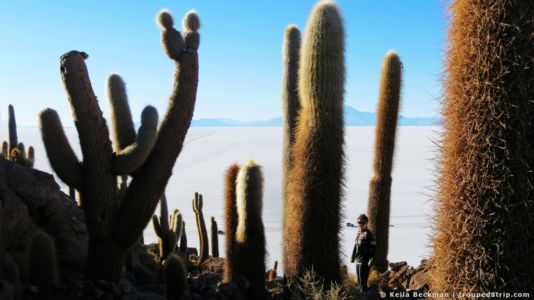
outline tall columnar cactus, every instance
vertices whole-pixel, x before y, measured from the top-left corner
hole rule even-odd
[[[177,242],[180,238],[182,232],[183,220],[181,213],[176,208],[169,218],[168,214],[167,201],[165,195],[162,195],[160,203],[160,217],[154,215],[152,219],[155,233],[158,237],[159,245],[159,253],[160,261],[165,260],[169,255],[173,253],[177,246]]]
[[[18,145],[17,126],[14,108],[13,105],[9,105],[8,108],[8,120],[9,140],[9,152],[13,151]]]
[[[262,222],[263,192],[263,178],[261,167],[253,161],[250,161],[241,167],[237,176],[236,185],[236,202],[238,218],[238,222],[235,234],[235,249],[233,261],[235,270],[235,276],[243,276],[250,284],[246,292],[248,299],[266,299],[265,278],[265,265],[266,245],[263,221]]]
[[[177,300],[182,299],[182,297],[185,293],[188,287],[187,278],[188,273],[185,264],[180,256],[173,254],[165,260],[164,267],[164,271],[167,290],[167,299],[171,300]]]
[[[212,257],[219,257],[219,252],[218,233],[218,227],[214,217],[212,215],[211,220],[211,245]]]
[[[343,101],[345,72],[344,63],[344,35],[343,22],[337,6],[331,2],[321,2],[314,7],[309,19],[302,46],[299,67],[299,80],[298,84],[301,107],[298,118],[294,146],[292,150],[292,161],[285,208],[284,253],[285,260],[284,273],[289,277],[297,277],[313,267],[316,274],[328,282],[341,280],[340,268],[339,239],[344,156],[343,151],[344,138],[343,121]]]
[[[61,56],[61,74],[73,113],[83,156],[83,162],[79,161],[69,144],[55,111],[48,109],[41,113],[41,125],[43,140],[51,165],[60,178],[79,192],[81,205],[84,211],[89,235],[89,251],[86,266],[87,276],[92,279],[118,280],[129,249],[140,237],[143,230],[149,221],[171,175],[173,166],[183,146],[183,142],[191,121],[195,104],[198,81],[198,40],[185,42],[181,35],[173,26],[173,18],[167,11],[163,11],[157,16],[162,29],[162,41],[165,52],[175,63],[176,69],[174,86],[166,114],[156,134],[157,113],[150,105],[142,112],[142,124],[134,142],[124,148],[120,145],[113,151],[109,136],[109,131],[92,88],[85,62],[88,56],[84,52],[72,51]],[[189,13],[184,20],[186,35],[198,35],[199,23],[195,13]],[[118,192],[117,177],[131,174],[136,173],[123,196]],[[110,101],[112,106],[122,102],[116,99],[121,97],[113,94]],[[122,84],[108,84],[113,91],[120,90]],[[126,108],[114,108],[113,112],[124,111]],[[151,148],[151,135],[157,139]],[[110,82],[118,78],[111,76]],[[117,137],[121,144],[124,139]],[[116,125],[120,123],[115,116]]]
[[[55,245],[53,239],[47,234],[39,230],[31,239],[31,245],[28,260],[28,275],[30,283],[39,287],[40,288],[48,288],[59,284],[59,277]]]
[[[375,143],[374,174],[371,180],[368,204],[369,227],[376,237],[377,248],[373,263],[375,267],[379,272],[383,272],[387,270],[387,259],[388,249],[390,214],[390,196],[392,179],[391,176],[395,143],[395,139],[400,99],[402,65],[399,57],[395,52],[391,51],[386,54],[383,63],[381,73],[380,91],[377,112],[377,119]]]
[[[451,5],[452,22],[448,36],[450,45],[446,61],[444,115],[444,130],[438,186],[436,218],[433,241],[434,257],[431,272],[431,286],[434,291],[479,292],[504,291],[525,291],[534,292],[534,236],[533,232],[534,224],[534,171],[534,70],[533,63],[534,1],[488,1],[456,0]]]
[[[227,170],[225,174],[225,201],[224,205],[225,221],[225,253],[224,282],[233,282],[236,278],[234,264],[235,254],[234,256],[235,244],[235,235],[238,222],[236,200],[236,185],[237,175],[239,171],[239,166],[236,164],[232,164]]]
[[[184,220],[183,222],[182,231],[181,237],[180,235],[179,250],[182,253],[187,254],[188,245],[187,242],[187,237],[185,228],[186,224]]]
[[[3,141],[2,146],[2,156],[6,159],[10,158],[9,157],[9,145],[7,141]]]
[[[291,153],[295,140],[296,123],[300,104],[297,85],[298,79],[299,56],[301,40],[301,35],[299,30],[293,24],[286,28],[284,37],[283,48],[283,65],[282,88],[282,110],[284,115],[283,132],[283,178],[282,185],[283,225],[284,235],[286,235],[285,231],[287,230],[290,222],[286,221],[285,206],[286,208],[287,188],[290,174],[292,157]],[[283,260],[285,266],[286,258],[283,254]]]
[[[203,204],[203,198],[201,194],[195,193],[192,203],[193,210],[196,216],[196,220],[197,228],[199,236],[200,247],[199,260],[199,264],[205,261],[209,256],[209,243],[207,231],[204,219],[202,210]]]

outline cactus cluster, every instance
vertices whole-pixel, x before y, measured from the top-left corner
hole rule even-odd
[[[174,88],[170,98],[167,112],[158,130],[158,115],[154,107],[148,106],[143,110],[141,117],[142,124],[136,134],[133,128],[124,83],[120,76],[113,74],[108,78],[108,95],[112,107],[115,148],[113,152],[108,129],[92,87],[85,62],[88,56],[85,52],[71,51],[61,57],[61,75],[72,108],[84,161],[78,160],[65,135],[57,113],[51,109],[44,110],[39,116],[43,140],[51,166],[61,179],[79,192],[81,206],[85,213],[89,236],[89,248],[86,275],[92,279],[118,280],[129,248],[139,240],[143,230],[149,221],[170,177],[175,162],[182,149],[184,139],[192,119],[198,82],[199,18],[193,11],[184,17],[184,38],[173,26],[173,19],[169,12],[163,11],[157,16],[162,29],[162,40],[164,51],[175,63],[176,68]],[[118,178],[128,176],[134,175],[129,185],[118,186]]]
[[[19,144],[18,139],[17,126],[15,112],[13,105],[8,105],[8,122],[9,138],[9,142],[3,141],[2,145],[2,149],[1,156],[5,159],[13,161],[21,165],[28,167],[33,168],[35,160],[35,149],[31,146],[26,150],[25,146],[21,141]]]
[[[159,258],[161,262],[174,252],[177,246],[177,243],[181,236],[183,228],[183,219],[179,210],[175,209],[169,217],[167,203],[166,196],[162,195],[160,202],[160,214],[159,218],[155,214],[152,219],[154,230],[158,237],[159,245]]]

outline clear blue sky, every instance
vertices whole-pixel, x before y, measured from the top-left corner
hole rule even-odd
[[[160,45],[160,30],[155,23],[155,17],[160,8],[168,8],[178,21],[189,9],[196,9],[201,19],[200,74],[197,104],[194,118],[228,118],[244,120],[266,119],[281,115],[280,97],[282,40],[285,27],[293,22],[302,30],[315,1],[264,0],[260,1],[230,0],[119,1],[21,0],[22,1],[0,1],[0,118],[7,119],[7,103],[15,104],[19,123],[36,125],[38,112],[48,106],[58,110],[65,125],[72,126],[71,112],[60,80],[59,58],[64,52],[75,49],[87,52],[90,56],[87,62],[95,92],[99,98],[106,117],[109,113],[105,91],[105,78],[112,72],[121,73],[127,84],[131,106],[137,120],[144,105],[153,104],[163,114],[172,85],[173,64],[162,52]],[[346,64],[347,74],[345,103],[360,110],[374,111],[376,107],[380,66],[383,55],[391,48],[397,51],[405,65],[402,114],[406,116],[436,116],[439,111],[440,81],[446,38],[448,0],[338,0],[345,21],[346,39]]]

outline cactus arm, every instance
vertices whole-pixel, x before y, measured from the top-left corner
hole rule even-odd
[[[160,127],[156,143],[151,153],[132,181],[118,212],[114,236],[124,244],[129,245],[133,244],[148,222],[167,183],[172,173],[172,169],[183,147],[184,140],[191,122],[195,105],[198,82],[198,54],[196,50],[189,49],[182,52],[178,58],[174,58],[176,65],[175,82],[168,109]],[[179,43],[176,39],[174,42]]]
[[[157,136],[158,114],[156,109],[152,106],[148,106],[143,110],[142,117],[142,124],[139,130],[134,143],[119,151],[112,164],[112,173],[116,175],[122,175],[131,174],[139,168],[145,161],[155,144]]]
[[[159,222],[158,217],[157,215],[153,215],[152,220],[154,230],[157,236],[160,238],[163,236],[162,229],[161,231],[161,226]]]
[[[9,153],[15,148],[18,146],[17,127],[15,113],[13,105],[9,105],[8,108],[8,119],[9,139]]]
[[[60,119],[56,111],[51,109],[46,109],[40,113],[40,128],[44,146],[50,163],[53,169],[60,179],[68,185],[77,189],[80,189],[82,184],[82,172],[81,165],[68,140],[63,129]]]
[[[107,86],[107,92],[109,101],[111,108],[113,136],[114,136],[114,145],[117,153],[135,142],[136,138],[136,134],[128,101],[125,84],[122,78],[117,74],[112,74],[108,77]]]

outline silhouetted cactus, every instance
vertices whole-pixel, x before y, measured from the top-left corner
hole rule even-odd
[[[275,261],[274,264],[273,269],[269,270],[267,273],[267,279],[268,281],[272,281],[276,279],[277,277],[277,275],[278,261]]]
[[[81,205],[84,211],[89,235],[89,250],[86,266],[87,276],[92,279],[118,280],[129,249],[140,237],[143,230],[149,221],[169,179],[175,162],[182,149],[184,139],[192,119],[198,82],[198,53],[196,44],[190,45],[184,43],[180,33],[172,27],[172,17],[167,11],[162,11],[159,16],[163,30],[163,48],[176,65],[175,81],[167,112],[156,134],[155,129],[157,124],[155,110],[149,106],[143,111],[141,127],[146,129],[145,134],[140,128],[135,142],[114,154],[109,137],[109,131],[91,86],[85,61],[88,56],[84,52],[72,51],[61,56],[61,74],[73,111],[83,156],[83,166],[73,153],[65,136],[56,113],[49,109],[41,113],[41,124],[44,144],[52,166],[60,178],[79,192]],[[134,172],[135,176],[123,194],[118,192],[117,176],[129,174]],[[156,136],[155,144],[151,147],[150,135]],[[193,14],[187,14],[186,19],[199,18]],[[186,27],[186,31],[196,32],[195,28]],[[118,102],[111,100],[112,104]]]
[[[183,222],[182,233],[180,238],[179,251],[182,253],[187,254],[188,245],[187,242],[187,237],[185,228],[186,224],[184,220]]]
[[[3,141],[2,146],[2,155],[5,159],[9,159],[9,145],[7,141]]]
[[[241,167],[237,176],[236,185],[236,200],[238,218],[238,222],[235,235],[235,249],[233,261],[235,270],[235,276],[242,276],[249,282],[249,286],[246,292],[248,299],[266,299],[265,278],[265,254],[266,256],[264,226],[262,221],[263,193],[263,177],[261,169],[254,161],[250,161]]]
[[[443,115],[444,134],[442,140],[436,212],[433,242],[434,256],[430,277],[432,291],[479,292],[506,291],[525,291],[534,292],[534,234],[534,184],[534,146],[534,70],[533,65],[534,1],[487,1],[455,0],[450,9],[452,22],[449,32],[449,46],[446,63]]]
[[[8,107],[8,120],[9,140],[9,152],[13,151],[18,145],[17,126],[14,108],[11,104]]]
[[[391,185],[392,181],[391,174],[392,170],[396,131],[399,108],[402,70],[402,65],[399,57],[395,52],[391,51],[386,54],[382,65],[380,91],[377,112],[377,119],[375,143],[374,174],[371,180],[368,203],[369,228],[375,235],[377,247],[373,262],[374,267],[381,273],[387,271],[388,263],[387,259],[388,249],[390,214],[390,205]]]
[[[235,244],[235,235],[238,222],[236,200],[236,185],[237,175],[239,171],[239,166],[236,164],[232,164],[227,170],[225,174],[225,201],[224,205],[225,221],[225,253],[224,282],[231,282],[237,279],[236,278],[234,264],[235,254],[234,256]]]
[[[203,198],[201,194],[195,193],[192,203],[193,210],[196,216],[196,220],[197,228],[199,236],[200,247],[199,256],[199,264],[205,261],[209,256],[209,244],[207,231],[204,219],[202,210],[203,204]]]
[[[188,273],[184,263],[182,259],[178,255],[172,254],[165,260],[164,265],[164,271],[167,291],[167,299],[171,300],[177,300],[182,298],[186,291],[188,287],[187,278]]]
[[[212,257],[219,257],[219,253],[218,234],[218,227],[214,217],[212,215],[211,220],[211,245]]]
[[[309,20],[302,45],[299,67],[299,80],[298,84],[301,107],[297,121],[294,146],[292,150],[292,162],[286,198],[284,240],[285,259],[284,272],[287,277],[297,277],[312,268],[327,283],[341,280],[340,267],[339,240],[344,157],[343,150],[344,139],[343,120],[343,101],[345,72],[344,65],[344,35],[343,22],[337,6],[331,2],[321,2],[314,7]]]
[[[37,286],[42,289],[49,288],[59,284],[59,276],[57,264],[56,249],[53,239],[47,234],[39,230],[31,239],[31,245],[29,254],[28,273],[30,283]]]
[[[165,195],[162,195],[160,202],[160,215],[159,219],[155,214],[152,220],[155,233],[158,237],[159,245],[159,255],[160,261],[165,260],[169,255],[173,253],[177,246],[177,242],[180,238],[182,231],[183,221],[182,216],[178,210],[174,210],[170,217],[168,214],[167,201]]]
[[[297,118],[300,107],[300,102],[298,94],[298,88],[297,84],[298,80],[299,54],[300,51],[301,37],[300,31],[293,25],[289,25],[285,31],[283,46],[283,65],[282,88],[282,110],[284,115],[283,130],[283,171],[282,190],[283,224],[284,236],[288,234],[284,233],[288,228],[290,222],[286,220],[286,210],[287,188],[290,174],[292,157],[292,149],[294,145]],[[283,260],[285,266],[286,256],[283,254]],[[286,248],[286,242],[282,246]],[[282,252],[286,253],[285,248]]]

